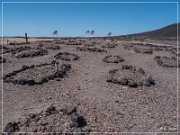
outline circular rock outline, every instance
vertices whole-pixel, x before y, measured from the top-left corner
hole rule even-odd
[[[125,60],[118,55],[113,55],[115,56],[109,55],[107,57],[106,55],[103,59],[103,62],[110,63],[119,63],[125,61]],[[113,60],[110,59],[113,58]]]
[[[46,63],[38,65],[34,66],[36,65],[27,66],[23,65],[21,69],[13,71],[13,72],[7,74],[3,77],[3,81],[6,83],[11,83],[15,84],[26,85],[26,84],[30,86],[35,85],[40,85],[49,81],[50,80],[59,79],[57,78],[62,78],[66,75],[67,71],[69,71],[71,68],[72,67],[68,64],[62,64],[60,68],[61,69],[57,71],[53,74],[47,76],[40,79],[40,81],[36,81],[33,79],[19,79],[21,80],[15,79],[14,81],[13,76],[15,76],[19,73],[24,71],[27,70],[34,68],[39,67],[50,65],[54,65],[55,64],[54,61],[50,63]]]
[[[48,54],[48,51],[44,49],[38,49],[40,50],[35,50],[31,52],[25,53],[16,54],[16,57],[19,58],[23,58],[32,57],[36,57],[46,55]]]
[[[144,70],[141,68],[137,69],[133,66],[129,65],[122,65],[122,68],[120,69],[114,69],[109,71],[109,73],[110,77],[105,81],[112,83],[122,85],[127,85],[128,87],[137,88],[139,86],[145,86],[149,87],[155,85],[155,82],[153,78],[151,77],[153,76],[148,76],[146,75]],[[120,71],[121,69],[122,76],[120,76],[120,78],[116,76],[118,71]],[[128,76],[130,75],[130,77],[127,77]],[[130,74],[128,73],[129,71],[130,73]],[[125,78],[124,76],[125,74]],[[126,75],[127,73],[127,76]],[[142,78],[144,79],[141,79]]]

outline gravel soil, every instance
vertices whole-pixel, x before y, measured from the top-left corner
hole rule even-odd
[[[39,64],[48,63],[55,60],[54,56],[60,52],[67,52],[79,56],[79,60],[71,61],[65,61],[60,59],[56,59],[60,64],[71,64],[71,69],[67,76],[61,79],[61,81],[51,80],[41,85],[35,85],[31,86],[8,83],[3,83],[3,125],[0,124],[4,129],[7,123],[15,121],[30,113],[39,113],[46,110],[49,106],[53,105],[60,110],[66,108],[76,107],[79,113],[87,122],[86,128],[90,129],[89,134],[101,134],[92,132],[175,132],[177,131],[177,71],[180,68],[170,68],[159,66],[154,59],[155,56],[168,57],[175,56],[169,51],[160,51],[153,49],[153,53],[149,55],[148,53],[137,53],[132,49],[126,49],[124,46],[132,45],[132,41],[109,41],[98,39],[92,39],[91,41],[87,40],[78,45],[55,44],[62,48],[57,50],[47,49],[49,54],[35,57],[28,57],[21,59],[16,58],[15,54],[7,53],[2,56],[7,59],[7,63],[3,63],[3,73],[0,78],[3,79],[3,76],[13,71],[21,69],[22,65],[27,65],[27,66]],[[110,70],[116,69],[120,69],[124,64],[142,68],[147,75],[152,75],[156,85],[149,87],[142,87],[132,88],[118,84],[108,83],[107,80]],[[52,66],[48,66],[45,68],[42,67],[35,70],[27,70],[21,73],[17,74],[16,78],[38,78],[38,75],[47,75],[54,71]],[[95,43],[94,47],[101,49],[109,44],[118,44],[112,48],[103,48],[104,52],[81,51],[76,47],[85,47],[84,44],[90,44],[91,42]],[[122,57],[125,61],[117,63],[109,63],[103,62],[104,57],[109,55],[116,56],[116,55]],[[37,48],[38,44],[19,45],[21,46],[30,46],[33,50]],[[151,133],[142,134],[138,133],[137,135],[154,135]],[[63,131],[67,128],[61,125]],[[113,133],[115,134],[122,135],[119,133]],[[20,131],[24,133],[28,131]],[[13,46],[7,46],[10,48]],[[176,135],[175,133],[171,135]],[[168,135],[172,134],[164,134]]]

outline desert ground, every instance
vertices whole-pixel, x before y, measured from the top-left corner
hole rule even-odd
[[[177,87],[177,78],[180,65],[177,63],[179,54],[177,47],[174,43],[170,44],[151,41],[117,40],[112,40],[93,38],[80,39],[42,40],[33,41],[28,44],[3,45],[1,64],[2,73],[1,77],[3,89],[3,125],[2,125],[4,132],[31,132],[32,134],[44,132],[58,132],[65,133],[82,132],[86,134],[106,134],[102,132],[126,135],[131,133],[120,133],[122,132],[150,132],[148,133],[136,133],[139,135],[152,135],[154,131],[159,135],[165,134],[168,135],[175,135],[178,130],[177,123]]]

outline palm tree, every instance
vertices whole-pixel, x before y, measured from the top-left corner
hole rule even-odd
[[[106,35],[110,37],[112,34],[112,32],[110,32]]]
[[[92,35],[96,34],[95,33],[95,31],[93,30],[89,33]]]
[[[54,31],[53,32],[53,36],[57,35],[58,37],[58,31],[56,30]]]
[[[84,33],[88,35],[90,34],[90,31],[88,30]]]

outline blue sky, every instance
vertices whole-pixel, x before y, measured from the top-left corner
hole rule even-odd
[[[176,23],[177,19],[177,4],[148,4],[99,4],[61,4],[63,3],[57,4],[14,4],[4,3],[3,8],[4,15],[3,20],[4,24],[3,28],[4,32],[3,31],[4,36],[24,36],[24,33],[27,32],[29,36],[52,36],[53,30],[58,30],[61,37],[72,36],[87,36],[84,34],[86,30],[95,30],[95,36],[106,36],[108,32],[112,32],[113,35],[122,35],[126,34],[142,32],[152,30],[163,27],[170,24]]]

